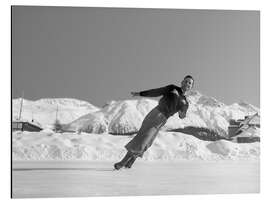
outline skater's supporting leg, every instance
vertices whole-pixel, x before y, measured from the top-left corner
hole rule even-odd
[[[128,151],[126,155],[124,157],[120,162],[114,164],[114,168],[117,170],[118,170],[127,164],[129,160],[133,157],[133,154],[132,153]]]
[[[125,165],[125,168],[131,168],[135,161],[137,157],[135,156],[134,156],[130,159],[129,160]]]

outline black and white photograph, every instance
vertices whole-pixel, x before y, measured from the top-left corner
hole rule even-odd
[[[11,130],[11,173],[12,179],[11,194],[12,198],[37,198],[115,196],[191,195],[206,194],[243,194],[260,192],[260,18],[260,10],[243,10],[128,8],[37,6],[15,6],[11,7]]]

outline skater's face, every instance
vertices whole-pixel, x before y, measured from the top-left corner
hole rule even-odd
[[[187,91],[191,90],[193,86],[194,81],[193,80],[192,78],[185,78],[181,83],[182,90],[186,92]]]

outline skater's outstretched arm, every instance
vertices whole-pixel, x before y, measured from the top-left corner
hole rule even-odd
[[[131,92],[132,95],[135,96],[153,97],[156,97],[161,96],[169,92],[174,90],[176,88],[175,85],[169,85],[164,87],[153,89],[148,90],[139,92]]]

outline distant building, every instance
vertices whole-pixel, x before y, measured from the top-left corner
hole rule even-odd
[[[246,131],[250,128],[260,128],[260,117],[258,113],[255,114],[251,116],[245,116],[245,118],[236,120],[232,119],[229,122],[228,132],[229,138],[236,137],[236,139],[238,143],[244,143],[260,141],[260,137],[256,136],[247,136],[249,137],[241,136],[240,134]]]
[[[38,132],[42,130],[42,128],[37,125],[36,124],[25,121],[13,121],[12,124],[12,131],[25,131]]]
[[[249,136],[251,137],[238,137],[236,138],[238,143],[249,143],[256,142],[260,142],[260,137],[255,136],[253,137]]]
[[[12,131],[27,131],[38,132],[42,130],[38,123],[35,123],[33,117],[31,123],[22,119],[23,102],[23,99],[24,93],[23,91],[20,106],[19,116],[16,120],[12,122]]]

